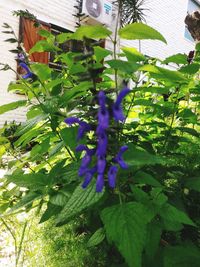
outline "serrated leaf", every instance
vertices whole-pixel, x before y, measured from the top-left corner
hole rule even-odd
[[[15,102],[14,102],[0,106],[0,114],[2,114],[9,111],[13,110],[26,105],[27,103],[27,101],[25,100],[20,100]]]
[[[87,247],[93,247],[98,245],[99,244],[104,240],[105,236],[105,232],[104,228],[99,228],[90,238],[87,244]]]
[[[149,39],[154,40],[158,40],[163,42],[167,44],[167,42],[166,40],[158,31],[147,25],[142,23],[132,23],[134,24],[130,24],[119,30],[119,36],[124,39],[131,40],[145,40]]]
[[[97,46],[95,47],[94,48],[94,53],[96,57],[97,62],[101,62],[103,59],[112,54],[112,52],[104,48]]]
[[[160,215],[163,219],[164,220],[170,221],[172,222],[176,222],[184,224],[189,224],[187,225],[195,226],[194,222],[189,218],[187,214],[180,210],[179,210],[175,207],[169,204],[165,204],[160,211]]]
[[[142,261],[142,254],[145,244],[146,232],[146,228],[147,224],[151,221],[154,215],[143,205],[139,203],[135,202],[125,203],[126,204],[112,206],[107,208],[102,211],[101,216],[103,223],[104,223],[108,240],[113,241],[123,256],[130,267],[141,267]]]
[[[57,219],[57,226],[59,226],[65,223],[71,219],[75,215],[80,213],[84,210],[90,207],[100,200],[103,196],[105,194],[101,193],[97,193],[96,190],[96,186],[95,181],[92,181],[86,189],[83,189],[80,184],[77,188],[76,188],[68,202],[60,214]]]

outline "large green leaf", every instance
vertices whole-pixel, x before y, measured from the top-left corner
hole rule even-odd
[[[167,80],[175,82],[180,82],[185,81],[185,77],[179,72],[178,71],[174,71],[166,69],[152,65],[145,65],[139,68],[140,71],[145,71],[151,73],[155,75],[155,77],[162,78],[163,80]]]
[[[77,188],[76,188],[71,197],[62,211],[59,215],[57,219],[57,224],[58,226],[63,224],[70,220],[75,215],[80,213],[84,210],[93,205],[97,202],[102,198],[104,194],[102,193],[97,193],[96,190],[96,185],[94,181],[85,189],[83,189],[80,184]]]
[[[0,106],[0,114],[2,114],[9,111],[13,110],[26,105],[27,103],[27,101],[25,100],[21,100],[14,102],[10,103]]]
[[[146,165],[164,164],[164,160],[160,157],[156,155],[151,154],[148,152],[140,148],[138,148],[133,145],[129,144],[128,147],[129,147],[127,152],[125,153],[123,157],[127,164],[131,167],[138,167]]]
[[[49,175],[47,175],[40,173],[31,173],[29,174],[20,174],[8,175],[6,176],[9,183],[10,182],[14,183],[17,185],[21,187],[26,187],[31,189],[32,190],[41,189],[51,184],[52,182],[52,180]]]
[[[141,263],[142,253],[145,245],[146,233],[146,228],[147,224],[153,219],[154,214],[143,205],[139,203],[135,202],[131,202],[125,204],[112,206],[107,208],[102,211],[101,217],[105,227],[108,240],[113,241],[118,248],[121,253],[130,267],[141,267]]]
[[[134,24],[130,24],[119,30],[119,34],[121,38],[129,40],[144,40],[146,39],[159,40],[165,43],[167,43],[166,39],[156,30],[149,26],[145,24],[141,23],[132,23]]]
[[[114,59],[112,60],[106,61],[107,64],[111,66],[111,68],[127,73],[131,73],[137,70],[140,66],[139,64],[131,62],[124,61],[116,59],[116,60]]]
[[[123,49],[122,47],[122,50],[129,61],[138,62],[138,61],[142,61],[146,60],[146,57],[135,48],[128,47],[124,47]]]
[[[77,29],[75,33],[70,37],[73,39],[80,40],[84,39],[84,37],[92,39],[102,39],[107,38],[110,34],[111,36],[111,31],[109,31],[106,27],[99,25],[83,25]]]
[[[47,207],[41,218],[39,223],[42,223],[46,221],[51,218],[51,217],[56,215],[60,213],[62,209],[62,207],[60,206],[54,205],[49,202],[48,201]]]
[[[160,216],[165,220],[169,221],[174,222],[195,226],[194,222],[189,218],[187,214],[180,210],[179,210],[175,207],[169,204],[165,204],[160,211]]]
[[[42,82],[43,82],[49,79],[50,77],[51,79],[51,75],[52,69],[47,66],[47,65],[39,63],[34,63],[36,64],[31,65],[31,69],[39,78]]]
[[[31,54],[35,52],[55,52],[61,50],[52,43],[49,43],[49,42],[45,40],[40,40],[42,41],[38,41],[29,51],[30,55]]]
[[[166,58],[162,63],[165,64],[171,63],[182,64],[188,64],[187,57],[187,56],[188,55],[179,53],[174,55],[173,55]]]

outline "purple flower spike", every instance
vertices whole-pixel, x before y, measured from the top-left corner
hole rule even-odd
[[[97,166],[97,170],[98,174],[103,174],[106,166],[106,161],[105,157],[101,156],[98,156]]]
[[[79,176],[83,176],[88,170],[87,168],[90,163],[92,159],[92,156],[95,154],[96,150],[94,149],[89,149],[87,146],[83,145],[79,145],[78,147],[77,145],[76,151],[79,152],[86,151],[86,152],[82,159],[81,164],[79,171]]]
[[[82,185],[82,188],[86,188],[91,181],[93,177],[93,176],[96,172],[97,170],[97,166],[94,166],[93,168],[88,171],[85,175],[85,177],[84,181]]]
[[[109,168],[108,175],[108,181],[109,185],[111,188],[115,188],[116,181],[116,177],[118,169],[117,166],[112,166]]]
[[[30,70],[28,66],[23,62],[22,62],[19,64],[27,73],[21,77],[24,79],[32,78],[33,74]]]
[[[117,155],[113,160],[115,162],[119,164],[122,169],[127,169],[128,167],[128,166],[124,161],[122,157],[123,153],[129,148],[126,146],[122,146],[120,149],[120,150]]]
[[[112,108],[114,119],[117,121],[122,121],[122,123],[125,119],[125,117],[123,113],[123,109],[121,104],[123,100],[123,99],[130,91],[130,89],[129,88],[126,88],[122,89],[117,98],[115,103],[114,103]]]
[[[98,139],[97,152],[97,156],[105,156],[106,154],[107,147],[108,141],[107,135],[106,135],[105,131],[100,131],[98,134]]]
[[[99,103],[100,107],[98,113],[98,127],[102,129],[107,129],[109,125],[109,113],[106,107],[106,100],[105,93],[102,91],[100,91],[98,95]]]
[[[77,141],[79,141],[82,137],[83,139],[83,137],[85,133],[90,131],[91,129],[91,125],[87,124],[89,123],[84,122],[79,119],[75,117],[70,117],[68,118],[67,118],[64,120],[66,124],[71,125],[76,123],[80,125],[79,126],[77,137]]]
[[[98,193],[102,192],[104,185],[104,178],[103,174],[98,174],[97,178],[96,187],[96,192],[100,192]]]

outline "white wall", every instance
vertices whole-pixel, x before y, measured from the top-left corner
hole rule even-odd
[[[154,28],[160,32],[166,39],[168,44],[166,46],[164,43],[157,41],[141,41],[141,48],[143,53],[154,57],[163,58],[178,53],[184,53],[188,54],[190,50],[194,50],[194,45],[191,41],[187,40],[184,36],[185,27],[184,20],[187,14],[188,0],[146,0],[146,5],[145,3],[144,8],[149,9],[145,11],[146,17],[146,23]],[[139,47],[138,42],[128,41],[121,41],[121,45],[126,46],[134,46]]]

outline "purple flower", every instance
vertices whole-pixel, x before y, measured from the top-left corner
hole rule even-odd
[[[118,169],[117,166],[112,166],[109,168],[108,175],[108,182],[110,187],[113,188],[115,187],[116,181],[116,177]]]
[[[97,170],[97,166],[94,166],[94,167],[87,171],[86,175],[85,173],[85,178],[83,184],[82,183],[82,188],[86,188],[91,181],[93,177],[93,176],[96,172]]]
[[[114,104],[113,105],[112,109],[114,118],[117,121],[122,121],[122,123],[125,119],[125,117],[123,113],[122,103],[123,99],[130,91],[130,89],[125,87],[125,88],[121,90]]]
[[[128,146],[122,146],[119,151],[115,158],[114,157],[113,161],[119,164],[122,169],[127,169],[128,167],[128,166],[124,161],[122,157],[123,153],[128,149]]]
[[[21,61],[25,61],[25,57],[23,53],[19,53],[17,56],[17,60],[18,59]]]
[[[94,149],[89,149],[87,146],[83,145],[79,145],[78,147],[77,145],[76,151],[79,152],[86,151],[86,152],[82,159],[80,168],[79,169],[79,173],[78,171],[79,176],[83,176],[88,170],[88,166],[90,163],[92,159],[92,157],[95,153],[96,150]]]
[[[23,62],[22,62],[19,64],[27,73],[21,77],[24,79],[32,78],[33,74],[30,70],[28,66]]]
[[[105,170],[106,165],[106,161],[105,157],[101,156],[98,156],[97,165],[97,170],[98,174],[103,174]]]
[[[98,174],[96,184],[96,192],[102,192],[104,185],[104,178],[103,174]]]
[[[102,91],[100,91],[98,95],[99,103],[100,107],[98,113],[98,127],[101,129],[107,129],[109,125],[109,113],[106,107],[106,100],[105,93]]]
[[[82,137],[83,139],[83,137],[85,133],[90,131],[91,129],[91,125],[87,124],[89,123],[84,122],[77,118],[73,117],[68,117],[70,118],[66,118],[65,121],[66,124],[71,125],[76,123],[80,125],[79,126],[77,137],[77,141],[79,141]]]
[[[108,141],[108,139],[105,131],[103,130],[102,130],[98,132],[98,136],[97,140],[98,138],[97,151],[97,156],[105,156],[106,154],[107,147]]]

